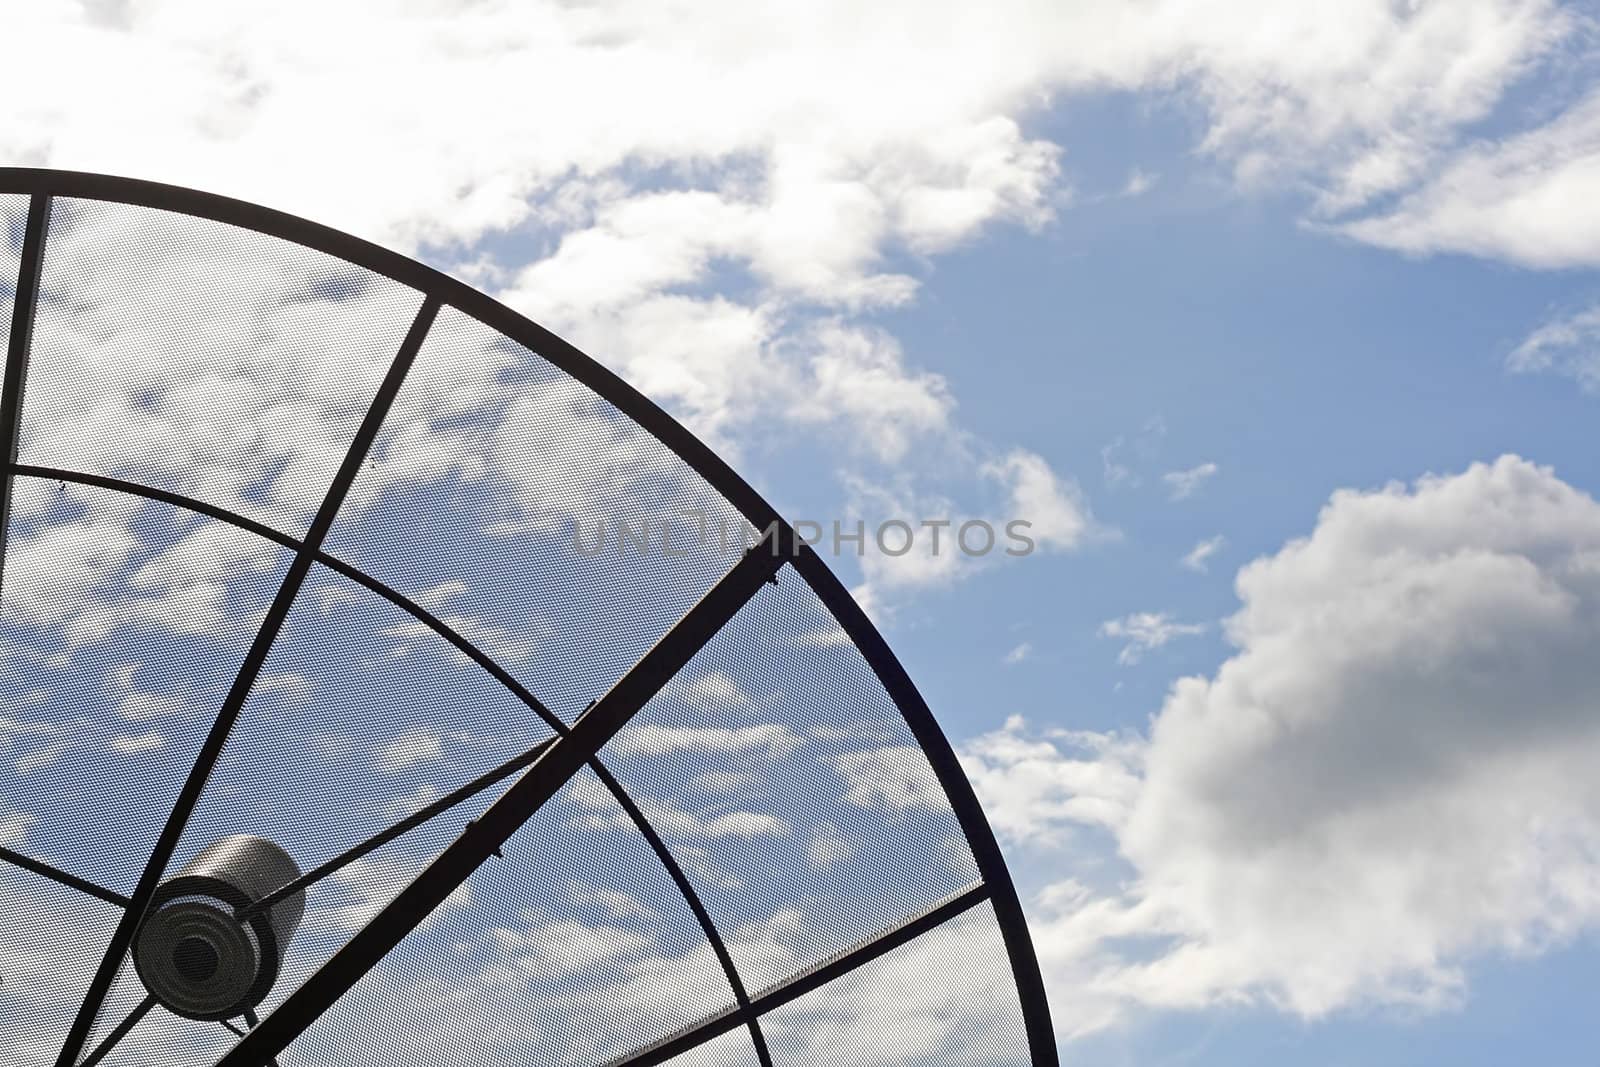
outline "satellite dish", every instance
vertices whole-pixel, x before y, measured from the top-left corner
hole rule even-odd
[[[624,382],[552,334],[470,287],[406,258],[299,218],[199,192],[102,175],[0,168],[3,381],[0,385],[0,782],[0,1064],[528,1063],[559,1065],[1056,1064],[1043,986],[1014,885],[953,751],[890,649],[820,558],[715,454]]]

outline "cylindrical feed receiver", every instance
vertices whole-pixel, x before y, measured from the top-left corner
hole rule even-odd
[[[241,921],[236,914],[302,875],[296,863],[282,848],[260,837],[236,834],[203,849],[183,870],[160,884],[133,943],[134,966],[146,988],[161,1005],[177,1015],[200,1020],[222,1020],[240,1016],[263,1001],[276,980],[287,946],[304,914],[304,892],[296,893],[265,911]]]

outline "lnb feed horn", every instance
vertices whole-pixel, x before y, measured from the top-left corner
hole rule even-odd
[[[304,914],[304,892],[295,893],[268,909],[240,918],[238,914],[302,875],[296,863],[281,847],[258,836],[232,835],[201,851],[186,867],[160,885],[133,943],[134,969],[153,998],[172,1013],[195,1020],[223,1020],[241,1016],[259,1004],[274,986],[288,945]]]

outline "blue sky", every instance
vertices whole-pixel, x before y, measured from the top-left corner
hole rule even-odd
[[[0,121],[0,161],[124,173],[239,195],[359,233],[463,276],[576,343],[689,424],[793,520],[1029,518],[1040,545],[1027,559],[840,556],[834,564],[888,636],[968,764],[1030,908],[1066,1063],[1586,1062],[1600,899],[1596,637],[1600,637],[1600,462],[1592,443],[1600,375],[1600,27],[1584,5],[1528,0],[1441,3],[964,5],[745,5],[666,16],[652,6],[421,2],[404,11],[132,1],[8,10],[0,29],[36,44],[0,73],[0,92],[31,103]],[[598,617],[627,633],[608,661],[576,665],[589,635],[496,596],[508,584],[560,598],[576,586],[542,554],[532,518],[575,486],[585,508],[702,499],[660,479],[655,456],[601,417],[576,445],[540,437],[584,402],[457,323],[422,362],[332,547],[471,630],[556,708],[577,710],[693,592],[651,586],[654,615],[628,616],[647,569],[600,578]],[[153,479],[293,529],[353,425],[341,399],[364,395],[412,309],[408,294],[376,286],[275,319],[222,325],[160,366],[142,359],[163,323],[138,320],[139,291],[107,284],[55,333],[30,396],[23,459]],[[82,569],[126,578],[120,609],[89,581],[31,599],[8,564],[9,655],[29,640],[86,665],[75,700],[103,708],[106,737],[60,748],[66,713],[0,708],[15,783],[0,805],[0,836],[52,851],[51,774],[74,751],[108,773],[151,751],[181,762],[189,717],[226,677],[160,678],[161,651],[217,625],[245,625],[281,564],[243,541],[194,542],[181,522],[72,491],[25,501],[16,529]],[[529,740],[484,696],[350,716],[349,729],[301,739],[321,759],[370,754],[379,773],[340,798],[374,819],[453,769]],[[384,676],[373,693],[446,693],[423,681],[449,654],[327,576],[289,639],[257,714],[269,741],[345,679],[314,677],[317,634],[342,627],[371,644],[350,661]],[[87,215],[57,232],[63,270],[112,273],[128,251],[154,248],[142,285],[190,293],[186,316],[317,274],[290,255],[246,279],[183,273],[143,225]],[[690,787],[655,798],[689,840],[849,849],[863,805],[849,801],[793,836]],[[753,734],[721,735],[720,759],[805,760],[775,694],[804,685],[754,678],[673,699],[727,704]],[[321,915],[328,943],[428,848],[426,841],[342,886]],[[503,916],[498,931],[595,919],[576,889],[560,914]],[[763,926],[740,942],[796,963],[811,950]],[[177,635],[130,622],[176,604],[194,621]],[[280,408],[308,419],[292,443],[257,433]],[[126,713],[139,693],[178,702],[145,716]],[[851,783],[849,746],[816,757]],[[87,55],[102,76],[69,78],[63,57]],[[605,824],[578,791],[566,816]],[[235,342],[239,353],[213,380],[201,371]],[[621,477],[588,459],[624,453]],[[196,234],[154,226],[176,248]]]

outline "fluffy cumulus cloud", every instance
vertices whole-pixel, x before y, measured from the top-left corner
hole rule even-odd
[[[725,167],[710,196],[673,207],[650,224],[664,254],[639,258],[631,274],[648,293],[719,257],[737,257],[796,296],[875,301],[903,299],[906,283],[878,263],[887,239],[925,253],[945,249],[996,217],[1037,223],[1049,213],[1059,148],[1024,134],[1019,121],[1050,92],[1187,87],[1207,110],[1204,146],[1253,182],[1289,172],[1313,181],[1328,205],[1360,204],[1406,184],[1467,124],[1483,117],[1529,66],[1574,34],[1581,16],[1548,0],[1466,0],[1398,6],[1377,0],[1329,6],[1155,0],[1062,5],[1016,0],[978,11],[959,4],[877,6],[869,17],[848,3],[812,4],[802,15],[775,3],[677,7],[619,2],[580,6],[424,0],[402,6],[208,5],[192,0],[58,1],[7,11],[8,37],[31,42],[6,70],[9,98],[28,101],[5,125],[0,150],[11,159],[136,171],[267,199],[395,241],[457,243],[522,223],[578,224],[591,253],[628,226],[615,212],[651,214],[651,180],[685,168]],[[64,49],[136,91],[108,98],[56,59]],[[283,166],[309,157],[318,167]]]
[[[984,566],[948,548],[961,521],[1025,519],[1040,551],[1081,547],[1099,530],[1078,484],[1043,455],[966,431],[952,387],[881,324],[913,300],[932,259],[1001,226],[1044,227],[1072,202],[1071,149],[1032,132],[1029,121],[1052,102],[1110,90],[1163,93],[1194,108],[1201,152],[1245,190],[1297,189],[1318,226],[1410,254],[1457,251],[1546,268],[1600,262],[1594,183],[1598,98],[1588,86],[1501,133],[1506,92],[1583,34],[1586,15],[1550,0],[1361,0],[1319,6],[1258,0],[927,3],[524,4],[501,0],[413,0],[405,5],[46,0],[4,7],[0,160],[159,178],[267,202],[419,254],[465,275],[591,351],[735,456],[797,429],[836,448],[843,492],[863,519],[950,520],[943,552],[865,553],[866,600],[955,580]],[[1311,1017],[1365,1003],[1451,1004],[1475,953],[1539,951],[1600,920],[1600,742],[1588,713],[1600,691],[1600,507],[1549,471],[1510,457],[1451,477],[1334,496],[1309,536],[1240,571],[1232,656],[1210,677],[1178,681],[1145,735],[1032,732],[1019,720],[966,746],[964,758],[1003,836],[1043,856],[1110,842],[1108,867],[1047,886],[1033,898],[1040,945],[1067,1033],[1108,1024],[1134,1004],[1186,1007],[1259,1000]],[[174,255],[173,232],[82,213],[55,228],[50,252],[77,289],[46,281],[22,458],[141,478],[302,530],[415,306],[410,294],[298,254],[258,257],[255,278]],[[228,608],[225,575],[265,582],[282,560],[243,536],[187,532],[151,552],[136,505],[64,511],[33,482],[20,489],[6,578],[7,619],[89,645],[127,621],[170,620],[209,633]],[[528,470],[519,500],[534,512],[553,485],[612,484],[595,453],[645,469],[651,455],[562,383],[527,382],[508,403],[496,378],[516,360],[477,340],[460,350],[499,363],[462,382],[451,359],[420,360],[415,376],[447,400],[356,489],[355,512],[387,484],[481,478],[483,465]],[[788,841],[822,871],[849,855],[851,820],[885,809],[900,817],[943,801],[913,749],[887,744],[833,762],[844,789],[834,822],[803,826],[712,799],[748,785],[742,767],[698,775],[693,798],[650,801],[677,842]],[[587,931],[527,912],[471,945],[483,989],[532,984],[554,944],[582,962]],[[629,732],[631,753],[775,760],[797,751],[794,734],[761,725]],[[615,1001],[650,1005],[692,952],[617,934]],[[847,1006],[874,1035],[908,1002],[920,1033],[987,995],[936,995],[909,979]],[[373,863],[350,868],[317,922],[339,931],[363,920],[413,868]],[[1532,335],[1512,363],[1585,377],[1594,325],[1583,314]],[[7,976],[54,988],[83,967],[76,948],[6,943]],[[554,415],[595,430],[545,465],[502,462]],[[454,1050],[463,1017],[503,1034],[501,1012],[470,1013],[441,986],[420,1029]],[[1199,625],[1149,613],[1107,624],[1133,658]],[[432,763],[442,741],[435,733],[364,739],[380,771]],[[848,1036],[809,1024],[773,1032],[831,1060],[866,1062]],[[731,933],[739,952],[784,961],[780,913]],[[161,757],[165,727],[119,725],[121,759]],[[173,320],[107,269],[137,252],[141,284],[185,305]],[[740,709],[763,699],[706,676],[705,701]],[[451,620],[513,654],[524,644],[461,610]],[[580,828],[609,831],[615,811],[578,795]],[[112,573],[134,575],[115,614],[95,590]],[[445,612],[467,589],[436,585],[422,595]],[[22,817],[0,814],[0,843],[22,841]],[[1135,478],[1108,449],[1107,486]],[[31,719],[7,712],[0,740],[19,736]]]
[[[854,594],[868,609],[885,607],[884,596],[902,595],[909,591],[946,586],[970,577],[998,563],[1044,553],[1071,551],[1094,541],[1114,538],[1117,532],[1098,524],[1077,482],[1054,471],[1044,458],[1029,450],[1016,449],[978,464],[979,483],[972,489],[975,506],[965,506],[945,494],[925,489],[915,475],[901,474],[883,482],[851,477],[847,519],[822,526],[818,543],[837,552],[856,552],[867,580]]]
[[[1106,1025],[1131,1004],[1194,1008],[1225,1002],[1263,1002],[1311,1018],[1367,1005],[1441,1010],[1461,1002],[1475,956],[1539,952],[1600,926],[1600,790],[1591,769],[1600,758],[1600,668],[1592,653],[1600,634],[1600,504],[1547,469],[1510,455],[1453,475],[1333,495],[1310,534],[1241,569],[1236,584],[1242,607],[1225,624],[1236,651],[1212,676],[1178,680],[1145,735],[1034,733],[1018,720],[966,747],[966,761],[1001,833],[1020,849],[1082,856],[1101,839],[1113,845],[1115,872],[1089,868],[1042,891],[1034,901],[1038,940],[1067,1031]]]
[[[920,493],[975,499],[996,469],[1052,520],[1058,545],[1080,537],[1084,509],[1055,502],[1068,482],[1042,458],[962,435],[951,390],[868,317],[914,299],[925,260],[1000,225],[1047,226],[1071,191],[1061,145],[1029,133],[1029,119],[1051,100],[1117,89],[1179,94],[1200,109],[1202,150],[1246,187],[1309,188],[1310,211],[1358,238],[1418,251],[1450,247],[1550,264],[1582,261],[1595,213],[1573,194],[1589,164],[1593,103],[1559,108],[1548,124],[1483,146],[1463,140],[1513,86],[1582,33],[1583,16],[1550,0],[1456,0],[1399,6],[1374,0],[1332,6],[1162,0],[1063,5],[1017,0],[979,10],[958,4],[810,5],[801,15],[778,3],[677,7],[618,2],[579,6],[428,0],[403,5],[211,4],[182,0],[50,1],[7,8],[0,27],[22,46],[0,74],[0,92],[19,103],[0,124],[0,159],[164,178],[279,205],[446,263],[593,351],[719,446],[736,454],[770,438],[775,420],[830,440],[860,475],[883,482],[882,466],[924,468]],[[134,436],[132,457],[195,462],[184,443],[187,408],[228,398],[229,417],[206,426],[274,458],[249,486],[200,484],[275,521],[305,513],[349,428],[339,419],[370,386],[370,360],[328,359],[315,347],[287,352],[286,394],[225,366],[219,376],[175,367],[163,383],[129,360],[92,410],[109,426],[154,409],[153,433]],[[1565,228],[1559,242],[1510,224],[1465,244],[1436,218],[1484,219],[1479,202]],[[40,435],[32,446],[76,460],[106,449],[91,432],[63,442]],[[258,315],[239,320],[269,345],[306,324],[266,322]],[[56,359],[67,382],[84,347],[66,335]],[[307,299],[289,310],[310,323],[335,310]],[[293,442],[267,440],[286,417],[304,417]],[[940,577],[949,567],[914,560],[891,569]],[[82,310],[81,337],[97,336],[93,306]],[[138,88],[107,96],[101,82]],[[378,289],[347,297],[381,303]]]

